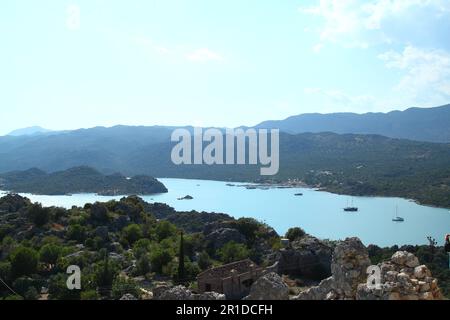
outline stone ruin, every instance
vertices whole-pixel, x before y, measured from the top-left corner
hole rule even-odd
[[[419,260],[412,254],[405,251],[400,251],[395,253],[389,261],[378,264],[378,266],[381,271],[381,285],[377,288],[372,288],[365,284],[360,284],[357,290],[356,299],[361,300],[439,300],[444,299],[439,288],[437,279],[433,278],[429,269],[424,265],[420,265]]]
[[[338,244],[334,252],[332,262],[332,276],[324,280],[317,286],[309,289],[292,298],[292,300],[439,300],[443,298],[436,279],[432,277],[430,270],[424,265],[420,265],[418,259],[411,253],[400,251],[394,254],[391,259],[377,265],[381,272],[379,286],[367,284],[368,275],[368,268],[371,264],[366,247],[361,242],[358,238],[349,238]]]

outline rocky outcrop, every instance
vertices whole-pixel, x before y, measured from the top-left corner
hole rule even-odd
[[[155,292],[154,290],[153,294],[155,300],[192,300],[192,293],[190,290],[183,286],[178,286],[171,288],[167,288],[166,290],[162,290]]]
[[[334,251],[332,259],[331,270],[332,276],[324,280],[317,286],[300,293],[299,295],[293,298],[293,300],[329,300],[342,299],[347,300],[356,298],[356,292],[359,284],[365,282],[367,278],[367,268],[371,265],[368,255],[367,250],[358,238],[348,238],[337,245]]]
[[[424,265],[420,265],[419,260],[411,253],[404,251],[399,251],[394,254],[390,260],[378,264],[378,267],[381,272],[380,282],[378,286],[374,282],[371,286],[366,283],[360,284],[357,291],[357,299],[362,300],[439,300],[443,298],[436,279],[432,277],[430,270]]]
[[[153,300],[174,300],[178,301],[187,300],[198,300],[202,301],[207,300],[226,300],[225,295],[214,292],[207,292],[200,294],[195,294],[187,288],[183,286],[178,286],[170,288],[170,287],[164,285],[158,287],[153,290]]]
[[[223,294],[218,293],[214,292],[207,292],[200,294],[196,294],[192,295],[193,300],[207,301],[212,300],[226,300],[226,296]]]
[[[294,300],[335,300],[339,299],[350,300],[432,300],[443,299],[436,279],[432,277],[430,270],[424,265],[420,265],[418,258],[411,253],[404,251],[396,252],[389,260],[377,265],[375,269],[380,270],[379,280],[368,284],[368,267],[371,266],[367,251],[359,239],[351,238],[337,244],[333,256],[331,270],[332,276],[324,280],[317,286],[300,293]]]
[[[334,282],[334,289],[339,297],[343,299],[351,299],[355,298],[356,291],[359,284],[367,281],[367,269],[371,264],[366,247],[362,243],[358,238],[350,238],[339,244],[335,249],[333,256],[331,269]]]
[[[330,276],[331,274],[331,270],[332,248],[320,240],[311,236],[307,235],[302,238],[290,244],[288,248],[280,250],[273,258],[272,256],[270,263],[278,262],[278,272],[281,274],[293,275],[315,280],[321,280]]]
[[[119,300],[127,300],[129,301],[134,300],[139,300],[131,294],[126,294],[122,296]]]
[[[243,300],[289,300],[289,289],[287,285],[283,281],[281,277],[277,274],[272,272],[264,275],[257,280],[252,286],[249,295]]]
[[[213,247],[214,249],[221,248],[226,244],[230,242],[241,243],[245,243],[246,239],[244,235],[241,234],[238,230],[229,228],[221,228],[212,232],[205,237],[205,241],[209,244],[209,246]]]

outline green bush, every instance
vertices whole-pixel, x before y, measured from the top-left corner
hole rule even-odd
[[[156,272],[161,274],[163,271],[163,267],[169,264],[173,259],[174,258],[170,251],[166,249],[162,249],[161,247],[157,247],[153,248],[150,254],[150,259],[152,271]]]
[[[300,239],[305,236],[306,232],[302,229],[298,227],[293,227],[295,228],[290,228],[287,232],[285,236],[288,239],[292,242],[293,241]]]
[[[135,242],[139,240],[143,237],[143,233],[141,228],[139,225],[135,224],[131,224],[124,228],[122,232],[123,232],[123,236],[130,246],[132,246]]]
[[[62,250],[61,246],[54,244],[47,244],[43,246],[42,246],[39,252],[40,261],[49,264],[56,264],[57,261],[61,254]]]
[[[50,210],[47,208],[43,208],[41,204],[32,204],[28,209],[28,210],[27,214],[29,218],[35,225],[39,227],[43,226],[49,222],[50,220]]]
[[[119,276],[114,279],[114,281],[112,285],[112,298],[117,300],[121,298],[122,296],[126,294],[130,294],[137,298],[139,298],[140,294],[140,291],[135,281],[131,280],[133,279],[126,278],[122,276]]]
[[[26,247],[21,246],[16,248],[11,255],[11,267],[13,274],[15,278],[25,275],[31,275],[37,272],[38,258],[38,253],[33,249]]]
[[[222,248],[218,250],[218,253],[221,261],[225,263],[229,263],[242,260],[248,258],[250,253],[248,249],[245,245],[236,243],[232,241],[223,246]]]

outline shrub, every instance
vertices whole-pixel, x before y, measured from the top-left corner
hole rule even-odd
[[[21,247],[16,248],[13,252],[11,256],[11,265],[13,276],[16,278],[25,275],[31,275],[35,273],[37,269],[38,261],[38,253],[34,250],[30,248],[21,246]]]
[[[236,243],[232,241],[223,246],[218,252],[220,258],[222,262],[227,263],[229,263],[245,259],[249,257],[249,251],[247,247],[245,245]]]
[[[124,238],[128,243],[131,246],[137,241],[141,239],[143,236],[142,230],[140,226],[136,224],[131,224],[123,229],[123,236]]]
[[[49,264],[56,264],[57,261],[61,254],[62,250],[62,249],[59,245],[53,244],[47,244],[43,246],[42,246],[39,252],[40,261]]]
[[[29,208],[27,214],[31,222],[35,224],[36,226],[40,227],[46,224],[50,221],[50,212],[48,208],[43,208],[41,204],[32,204]]]
[[[139,289],[135,281],[131,280],[133,279],[126,278],[122,276],[119,276],[114,279],[112,286],[112,298],[115,299],[120,299],[123,295],[128,294],[130,294],[137,298],[139,298],[140,294]]]
[[[288,239],[292,242],[293,241],[300,239],[306,235],[304,234],[306,234],[304,230],[298,227],[293,227],[295,228],[290,228],[287,232],[285,236]]]

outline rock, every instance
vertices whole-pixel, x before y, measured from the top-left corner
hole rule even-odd
[[[311,300],[340,299],[355,299],[358,285],[366,281],[367,277],[366,271],[370,263],[367,250],[358,238],[348,238],[337,245],[334,251],[332,259],[331,270],[332,276],[324,280],[317,286],[300,293],[299,295],[293,298],[293,300]]]
[[[366,282],[367,278],[367,269],[371,264],[367,250],[360,240],[357,238],[350,238],[338,244],[333,255],[332,266],[331,268],[334,281],[334,287],[342,299],[355,299],[358,284]]]
[[[205,292],[205,293],[194,295],[193,296],[193,300],[207,301],[222,300],[226,300],[226,296],[223,294],[218,293],[214,292]]]
[[[123,295],[120,299],[121,300],[130,300],[128,301],[135,300],[139,300],[131,294],[127,294]]]
[[[413,254],[406,251],[398,251],[392,256],[391,261],[395,264],[401,266],[405,266],[410,268],[414,268],[418,266],[419,264],[418,258],[413,255]]]
[[[332,277],[330,277],[326,279],[321,281],[319,285],[311,288],[302,292],[298,295],[292,298],[292,300],[325,300],[332,291],[334,291],[333,288],[334,281]]]
[[[424,279],[431,276],[431,272],[429,270],[425,265],[423,265],[415,267],[414,272],[414,274],[415,278],[420,279]]]
[[[153,291],[155,301],[156,300],[192,300],[192,293],[190,290],[183,286],[177,286],[172,288],[158,292],[155,296],[155,291]]]
[[[419,297],[420,300],[434,300],[434,296],[433,295],[431,292],[424,292],[426,293],[421,293]]]
[[[391,261],[396,264],[401,266],[405,265],[406,259],[406,255],[407,257],[408,252],[404,251],[398,251],[391,257]]]
[[[212,232],[205,237],[205,241],[214,249],[221,248],[226,244],[230,242],[240,243],[241,244],[246,242],[245,236],[241,234],[238,230],[229,228],[221,228]]]
[[[260,277],[252,286],[250,290],[250,294],[243,300],[289,300],[289,290],[288,286],[284,283],[282,279],[278,274],[271,272]]]
[[[423,265],[419,266],[419,261],[414,255],[405,251],[399,251],[394,254],[390,260],[377,264],[381,271],[381,283],[378,289],[369,287],[365,284],[359,284],[357,292],[357,300],[370,300],[374,299],[387,300],[429,300],[442,299],[442,295],[437,285],[437,280],[431,277],[431,273],[427,267]]]
[[[152,289],[153,297],[157,301],[162,294],[162,293],[170,289],[170,287],[166,284],[161,284]]]
[[[332,249],[323,242],[316,238],[307,235],[301,239],[290,244],[290,247],[279,251],[270,263],[278,262],[278,273],[303,277],[305,278],[315,280],[321,280],[331,276],[331,265]]]
[[[407,257],[406,266],[410,268],[414,268],[420,265],[418,258],[411,253],[409,253]]]
[[[224,294],[213,292],[207,292],[200,294],[194,294],[187,288],[183,286],[178,286],[170,288],[166,285],[161,285],[155,288],[154,288],[152,293],[154,301],[155,300],[192,300],[204,301],[211,300],[227,300]]]

